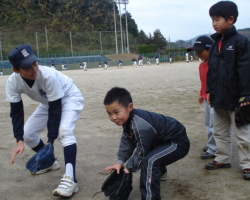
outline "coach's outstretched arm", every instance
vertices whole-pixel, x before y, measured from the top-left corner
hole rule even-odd
[[[16,137],[17,145],[13,152],[11,156],[11,161],[10,159],[11,164],[13,164],[15,160],[16,155],[18,154],[22,155],[25,148],[23,141],[23,137],[24,131],[23,129],[24,125],[24,115],[23,104],[22,100],[16,103],[10,103],[11,110],[10,115],[12,119],[13,131],[15,139]]]

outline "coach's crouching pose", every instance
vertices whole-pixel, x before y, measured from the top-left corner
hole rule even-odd
[[[123,125],[123,132],[118,152],[118,162],[112,166],[106,167],[103,171],[115,170],[119,173],[122,166],[127,162],[124,172],[128,173],[135,172],[141,169],[140,188],[142,200],[160,200],[160,180],[167,180],[167,171],[166,166],[186,156],[189,150],[190,145],[188,137],[187,138],[185,127],[175,119],[151,112],[146,111],[133,108],[132,99],[129,92],[126,89],[115,87],[108,92],[104,100],[105,107],[111,121],[119,126]]]
[[[25,44],[26,45],[20,45],[13,49],[9,54],[9,59],[13,67],[14,73],[7,79],[6,90],[7,99],[10,103],[13,128],[14,135],[17,141],[17,145],[11,157],[11,163],[13,164],[17,153],[22,154],[24,150],[24,141],[28,147],[32,148],[36,152],[44,146],[43,142],[39,137],[40,132],[47,127],[48,131],[48,139],[47,143],[53,144],[54,140],[58,138],[64,150],[65,166],[65,173],[58,187],[53,192],[53,196],[70,196],[78,191],[78,188],[75,174],[76,156],[77,151],[76,140],[73,131],[77,120],[83,108],[84,100],[78,88],[76,87],[71,79],[54,69],[44,66],[38,66],[37,58],[29,45]],[[24,125],[24,114],[23,103],[21,97],[22,92],[32,99],[40,103],[40,104]],[[51,166],[37,172],[34,174],[40,174],[52,170],[56,170],[60,168],[59,164],[56,160]]]

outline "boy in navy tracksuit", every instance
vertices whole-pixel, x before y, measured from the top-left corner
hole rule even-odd
[[[111,121],[124,128],[119,147],[117,163],[112,166],[106,167],[103,171],[115,170],[119,173],[122,166],[126,163],[124,171],[127,173],[135,172],[141,169],[140,185],[141,197],[142,200],[160,200],[160,180],[165,179],[167,171],[166,166],[173,163],[187,155],[190,145],[189,140],[187,136],[185,127],[179,122],[173,118],[164,116],[159,114],[138,109],[134,109],[130,94],[126,89],[115,87],[108,92],[104,100],[105,107]]]

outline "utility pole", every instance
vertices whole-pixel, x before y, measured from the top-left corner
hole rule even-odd
[[[120,24],[121,38],[121,44],[122,54],[124,54],[123,47],[123,40],[122,29],[122,25],[121,16],[122,14],[120,6],[120,2],[119,1],[119,5],[120,19]]]
[[[170,34],[168,39],[169,41],[169,50],[170,48]]]
[[[130,53],[129,48],[129,44],[128,31],[127,17],[127,13],[126,6],[128,3],[128,2],[127,0],[125,4],[124,2],[125,6],[125,10],[126,22],[126,28],[127,42],[127,53],[129,54]]]
[[[114,15],[114,22],[115,32],[115,36],[116,50],[116,54],[118,54],[118,50],[117,39],[117,35],[116,22],[116,18],[115,5],[115,1],[113,1],[113,5]]]

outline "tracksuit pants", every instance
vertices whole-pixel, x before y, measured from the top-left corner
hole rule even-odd
[[[160,176],[166,173],[166,166],[169,165],[186,156],[189,150],[190,144],[188,137],[187,137],[185,133],[185,137],[183,137],[181,141],[174,143],[176,142],[171,142],[161,145],[157,146],[144,157],[142,164],[141,170],[140,185],[141,199],[144,200],[161,200],[160,193]]]

